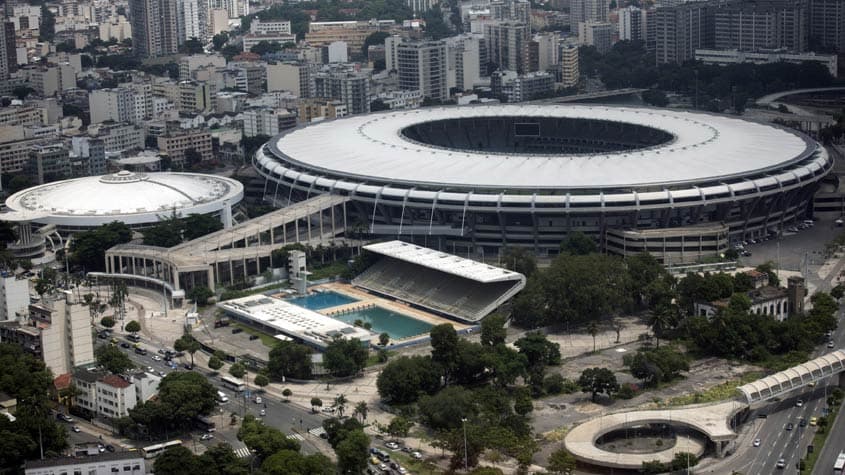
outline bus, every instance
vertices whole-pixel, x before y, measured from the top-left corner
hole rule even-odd
[[[183,443],[179,440],[174,440],[166,442],[157,444],[142,448],[142,453],[145,459],[149,459],[154,458],[165,452],[169,448],[181,445]]]
[[[214,432],[216,429],[216,425],[214,421],[209,417],[200,415],[194,418],[194,424],[196,428],[206,432]]]
[[[842,474],[845,469],[845,452],[841,452],[837,458],[834,465],[833,472],[834,474],[838,475]]]
[[[224,386],[225,387],[236,392],[243,392],[246,388],[245,384],[242,380],[235,378],[227,376],[222,376],[221,380]]]

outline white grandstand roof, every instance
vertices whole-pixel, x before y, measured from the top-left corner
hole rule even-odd
[[[522,274],[469,259],[397,240],[373,244],[363,246],[366,250],[411,263],[479,282],[487,283],[526,279]]]
[[[169,216],[173,211],[181,215],[196,213],[200,214],[219,211],[227,200],[233,205],[243,198],[243,185],[238,181],[220,176],[189,173],[137,173],[122,171],[111,175],[86,177],[50,183],[29,188],[14,194],[5,201],[9,210],[42,213],[45,217],[37,222],[83,226],[97,225],[117,220],[130,224],[139,224],[157,222],[160,216]]]
[[[283,335],[299,339],[320,347],[326,347],[336,335],[347,339],[356,338],[368,344],[374,335],[366,329],[355,327],[341,321],[302,307],[297,306],[281,299],[260,295],[255,295],[221,302],[216,305],[224,310],[249,320],[256,324],[264,325]]]
[[[574,188],[610,188],[709,181],[730,177],[765,173],[801,158],[815,146],[798,135],[777,127],[726,116],[675,110],[614,107],[594,105],[547,105],[516,104],[415,109],[355,116],[296,129],[277,138],[274,145],[292,162],[318,173],[394,183],[400,183],[501,189]],[[628,123],[663,130],[676,138],[661,145],[643,149],[610,153],[557,155],[505,154],[443,148],[414,142],[403,136],[401,131],[408,126],[438,120],[492,116],[580,118]]]

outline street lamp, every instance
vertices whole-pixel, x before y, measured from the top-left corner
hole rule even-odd
[[[469,471],[468,470],[468,458],[467,439],[466,426],[467,418],[461,418],[463,429],[464,440],[464,444],[465,460],[465,472]]]

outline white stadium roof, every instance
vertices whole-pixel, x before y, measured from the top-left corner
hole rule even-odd
[[[11,211],[36,212],[45,216],[34,221],[50,224],[74,226],[94,226],[117,220],[129,224],[142,224],[158,222],[160,216],[168,216],[174,211],[180,215],[209,213],[219,211],[227,200],[232,206],[243,198],[243,185],[238,181],[220,176],[189,173],[136,173],[122,171],[111,175],[88,177],[55,182],[29,188],[14,194],[5,201]]]
[[[397,240],[387,242],[377,243],[364,246],[366,250],[400,260],[482,283],[487,283],[524,280],[525,278],[522,274],[461,257]]]
[[[291,162],[320,174],[353,177],[390,183],[506,189],[570,188],[574,189],[631,187],[667,184],[704,182],[775,171],[783,166],[804,159],[816,146],[798,135],[777,127],[725,116],[674,110],[583,105],[552,106],[523,104],[516,105],[428,108],[355,116],[296,129],[276,138],[275,147]],[[475,117],[533,117],[578,118],[634,124],[662,130],[675,137],[668,143],[638,150],[605,153],[558,155],[506,154],[449,149],[419,143],[402,136],[403,128],[426,122]]]
[[[349,339],[356,338],[368,344],[374,335],[366,329],[355,327],[341,321],[293,304],[277,298],[260,295],[255,295],[221,302],[216,305],[225,311],[269,328],[283,335],[302,340],[316,346],[324,348],[337,336]]]

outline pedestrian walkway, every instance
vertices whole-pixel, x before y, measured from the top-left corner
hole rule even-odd
[[[293,434],[291,434],[287,435],[287,439],[292,440],[300,441],[304,441],[305,440],[303,436],[299,434],[295,433]]]
[[[322,434],[326,434],[325,428],[321,427],[316,427],[308,430],[309,434],[310,434],[316,437],[321,437]]]
[[[251,456],[252,456],[252,454],[249,449],[245,446],[242,447],[234,449],[234,451],[235,455],[239,458],[247,458]]]

